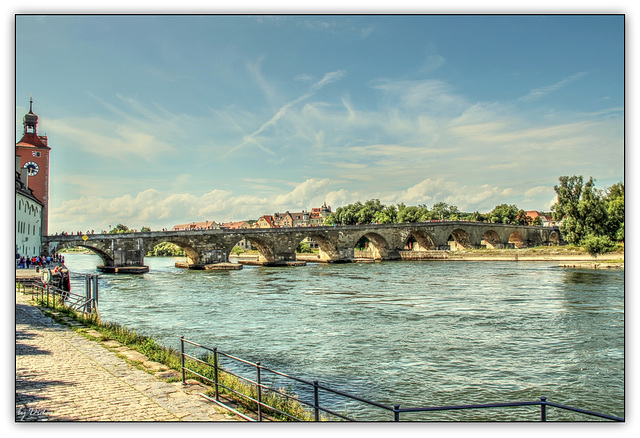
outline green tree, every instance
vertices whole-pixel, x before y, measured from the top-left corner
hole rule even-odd
[[[398,214],[396,206],[390,205],[379,211],[375,214],[373,219],[375,223],[386,224],[397,223],[397,214]]]
[[[425,205],[415,206],[406,206],[403,204],[398,204],[397,223],[411,223],[422,222],[426,220],[429,214],[429,210]]]
[[[521,225],[531,225],[532,221],[531,216],[530,218],[522,208],[518,212],[515,222],[516,224]],[[540,226],[541,224],[541,220],[538,221],[540,221]],[[539,219],[539,217],[535,218]]]
[[[606,233],[612,240],[620,242],[624,241],[624,224],[625,216],[624,183],[617,183],[607,189],[604,197],[604,201],[606,205],[607,214]]]
[[[305,242],[299,242],[296,249],[296,253],[312,253],[312,251],[309,244]]]
[[[330,225],[354,225],[359,223],[364,224],[375,222],[375,218],[377,214],[385,209],[378,199],[372,199],[363,204],[360,201],[343,207],[339,207],[325,219],[325,224]]]
[[[482,214],[477,211],[476,211],[469,216],[469,220],[473,221],[482,222],[486,222],[489,220],[489,216],[484,214]]]
[[[141,232],[151,232],[151,229],[149,227],[143,226],[140,231]]]
[[[511,224],[516,224],[519,216],[520,211],[516,205],[500,204],[493,209],[488,215],[492,222],[496,223]]]
[[[558,200],[552,208],[554,220],[561,221],[560,229],[566,241],[572,244],[581,244],[582,240],[590,235],[597,236],[606,235],[607,213],[606,205],[599,191],[595,190],[595,181],[591,176],[587,182],[583,182],[582,176],[563,176],[559,178],[560,184],[553,187],[557,194]]]
[[[130,233],[133,232],[133,231],[129,229],[126,225],[120,224],[118,224],[118,225],[110,230],[109,233],[110,234]]]
[[[435,203],[425,219],[438,220],[453,220],[458,218],[461,214],[457,206],[451,206],[444,202]]]
[[[363,205],[360,206],[359,210],[355,213],[356,215],[357,223],[365,224],[369,224],[375,222],[374,218],[377,213],[384,210],[385,206],[380,203],[379,199],[373,199],[368,201]]]
[[[601,254],[614,251],[616,249],[616,245],[607,235],[597,236],[592,234],[588,234],[581,242],[582,246],[586,249],[588,253],[595,257]]]

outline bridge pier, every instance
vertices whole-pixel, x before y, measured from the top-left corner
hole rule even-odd
[[[144,251],[139,249],[115,249],[113,252],[113,257],[107,260],[103,259],[106,264],[97,266],[97,268],[100,272],[109,273],[116,273],[139,274],[149,272],[149,267],[144,264]]]

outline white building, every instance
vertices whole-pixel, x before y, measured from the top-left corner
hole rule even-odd
[[[16,205],[16,254],[31,257],[41,255],[41,241],[42,219],[43,203],[35,197],[32,190],[28,188],[28,173],[27,169],[21,167],[21,158],[16,155],[16,193],[15,197]]]

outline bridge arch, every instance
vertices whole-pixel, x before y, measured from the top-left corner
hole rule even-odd
[[[340,253],[335,241],[324,235],[317,233],[310,233],[305,236],[312,240],[318,245],[319,250],[320,259],[325,260],[331,260],[340,258]]]
[[[487,249],[497,249],[502,248],[503,245],[499,235],[495,230],[487,230],[484,234],[482,240]]]
[[[368,248],[371,253],[372,258],[376,260],[382,260],[386,259],[389,253],[390,249],[389,245],[386,239],[381,235],[377,233],[373,232],[367,232],[363,234],[358,234],[359,238],[355,239],[352,243],[352,249],[363,237],[367,239],[369,243]]]
[[[526,246],[531,246],[533,247],[542,245],[542,237],[537,233],[530,233],[529,235],[529,239]]]
[[[471,240],[469,234],[465,230],[461,229],[454,229],[449,236],[448,241],[450,247],[453,251],[467,248],[471,247]]]
[[[267,262],[272,262],[276,261],[275,252],[271,245],[266,241],[257,236],[248,235],[244,237],[251,245],[254,248],[258,251],[259,255],[259,260]],[[227,258],[227,260],[237,242],[232,243],[227,245],[224,251]]]
[[[553,245],[560,245],[561,241],[561,238],[559,232],[555,230],[554,230],[550,232],[548,238],[549,243]]]
[[[153,251],[154,248],[158,245],[167,242],[176,245],[186,253],[188,260],[190,264],[196,264],[200,262],[200,255],[196,249],[194,249],[187,239],[185,239],[178,237],[166,236],[166,237],[150,239],[144,241],[143,248],[145,255]]]
[[[526,243],[519,231],[514,231],[510,234],[509,238],[508,243],[512,244],[517,248],[524,248],[526,247]]]
[[[114,258],[102,249],[98,247],[89,245],[83,243],[75,242],[59,242],[54,248],[48,247],[47,251],[49,254],[58,252],[62,249],[69,247],[71,248],[76,247],[82,247],[87,249],[94,253],[100,257],[102,261],[104,266],[114,266]]]
[[[422,230],[411,230],[406,238],[402,249],[409,250],[432,250],[436,248],[435,239],[429,232]]]

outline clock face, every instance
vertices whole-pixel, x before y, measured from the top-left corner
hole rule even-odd
[[[29,176],[33,176],[37,175],[39,171],[39,167],[37,163],[33,162],[28,162],[23,166],[28,170],[28,174]]]

